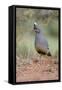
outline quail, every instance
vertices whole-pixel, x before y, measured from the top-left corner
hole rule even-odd
[[[33,29],[35,32],[35,48],[38,53],[42,55],[52,56],[51,55],[49,48],[48,43],[48,42],[42,31],[43,30],[39,28],[37,23],[35,21],[34,25],[34,29]]]

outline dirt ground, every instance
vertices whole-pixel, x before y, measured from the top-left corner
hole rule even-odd
[[[36,58],[32,58],[30,65],[29,63],[20,65],[20,60],[17,59],[17,63],[16,61],[17,64],[16,71],[16,82],[20,82],[31,81],[37,81],[50,80],[57,80],[58,78],[58,61],[56,57],[56,59],[53,57],[44,56],[39,60]]]

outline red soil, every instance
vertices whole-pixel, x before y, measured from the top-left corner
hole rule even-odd
[[[51,80],[58,80],[58,64],[57,60],[53,59],[55,58],[49,57],[42,57],[44,58],[40,60],[34,59],[32,60],[31,64],[28,64],[22,65],[16,68],[16,82],[20,82],[29,81],[38,81]]]

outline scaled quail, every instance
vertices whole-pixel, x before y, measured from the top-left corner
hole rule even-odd
[[[42,30],[39,29],[41,28],[39,28],[37,23],[35,21],[34,26],[34,30],[36,34],[35,37],[35,47],[37,52],[42,55],[46,55],[51,56],[51,54],[49,50],[48,42],[44,35],[43,36]]]

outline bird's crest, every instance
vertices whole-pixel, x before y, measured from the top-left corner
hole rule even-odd
[[[35,21],[34,23],[34,29],[37,29],[38,27],[38,25]]]
[[[34,25],[38,25],[35,21],[34,24]]]

